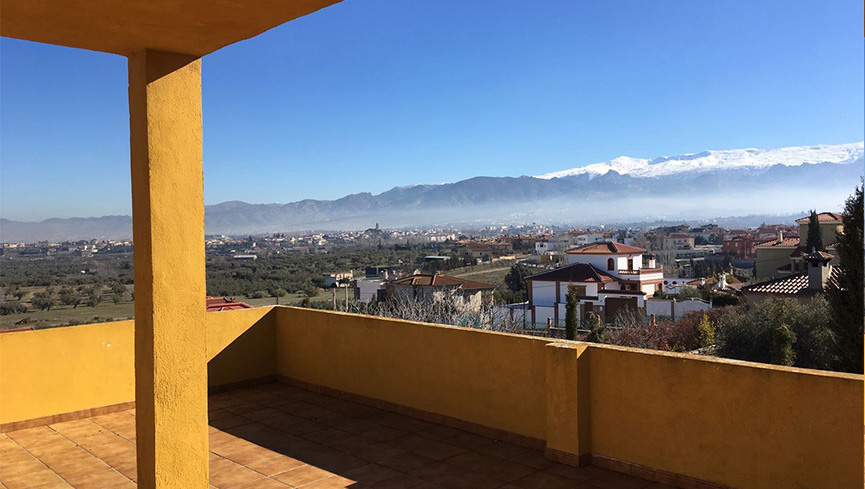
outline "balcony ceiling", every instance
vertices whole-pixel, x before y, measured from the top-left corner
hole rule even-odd
[[[6,37],[125,55],[141,49],[154,49],[202,56],[230,44],[253,37],[279,25],[336,3],[341,0],[63,0],[3,0],[0,4],[0,34]]]

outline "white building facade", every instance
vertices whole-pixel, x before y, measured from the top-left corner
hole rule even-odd
[[[603,242],[590,244],[566,251],[567,265],[528,278],[529,300],[531,323],[537,327],[544,327],[549,319],[556,327],[564,325],[566,299],[570,286],[575,287],[579,296],[578,317],[582,322],[591,313],[602,317],[607,321],[612,321],[613,316],[628,308],[645,314],[646,300],[663,288],[663,270],[655,266],[653,254],[649,256],[644,266],[644,249],[613,242]]]

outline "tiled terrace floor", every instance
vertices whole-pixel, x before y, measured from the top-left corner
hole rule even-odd
[[[436,424],[280,384],[269,384],[210,396],[210,446],[211,488],[252,488],[371,488],[564,489],[659,489],[669,487],[594,467],[576,468],[547,461],[540,452]],[[132,488],[136,477],[134,411],[127,411],[0,434],[0,488]]]

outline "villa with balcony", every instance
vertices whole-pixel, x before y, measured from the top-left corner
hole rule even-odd
[[[134,241],[135,320],[0,334],[0,488],[318,488],[743,488],[861,488],[863,480],[863,376],[774,366],[689,355],[547,339],[327,311],[275,306],[206,313],[201,95],[201,64],[208,54],[335,3],[331,0],[168,1],[6,0],[0,4],[0,32],[8,37],[117,54],[128,58],[131,167]],[[581,252],[597,275],[596,284],[636,286],[631,293],[643,295],[658,272],[642,269],[641,250],[614,246],[609,253]]]
[[[639,312],[645,310],[645,301],[663,288],[663,269],[656,267],[655,255],[646,255],[646,266],[643,266],[645,249],[614,242],[602,242],[590,244],[567,250],[567,265],[548,271],[527,278],[529,294],[529,305],[532,325],[545,324],[548,319],[557,327],[564,325],[566,297],[570,287],[576,287],[579,296],[578,319],[581,323],[591,314],[595,314],[608,321],[621,311],[628,309]]]

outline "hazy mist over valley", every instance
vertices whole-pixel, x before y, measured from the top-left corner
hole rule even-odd
[[[392,228],[470,227],[537,223],[567,225],[585,225],[694,220],[750,216],[731,221],[738,226],[752,226],[767,221],[788,222],[808,209],[837,210],[863,175],[863,142],[849,144],[796,147],[765,151],[753,149],[704,152],[650,160],[625,157],[545,175],[512,177],[478,177],[447,184],[400,186],[379,194],[355,193],[336,200],[302,200],[281,204],[258,204],[233,201],[206,206],[206,233],[211,234],[252,234],[295,231],[364,229],[376,225]],[[128,215],[84,218],[53,219],[37,222],[0,221],[0,239],[7,241],[114,239],[131,237],[131,219]]]

